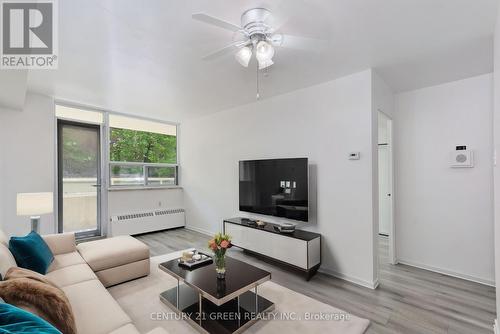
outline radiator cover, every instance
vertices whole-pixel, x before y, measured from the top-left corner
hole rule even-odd
[[[132,235],[145,233],[167,229],[181,227],[185,226],[185,212],[183,208],[174,208],[170,209],[157,209],[131,213],[120,214],[111,216],[110,223],[110,236],[127,235]]]

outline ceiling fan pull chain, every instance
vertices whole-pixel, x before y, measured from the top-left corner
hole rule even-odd
[[[257,62],[256,67],[256,91],[257,89],[256,95],[256,99],[259,100],[260,98],[260,94],[259,77],[259,66]]]

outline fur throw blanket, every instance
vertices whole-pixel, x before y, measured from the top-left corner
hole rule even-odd
[[[73,313],[69,301],[63,291],[54,284],[43,275],[27,269],[12,267],[7,272],[5,276],[4,281],[0,281],[0,298],[4,299],[7,303],[17,306],[39,316],[50,323],[64,334],[76,334],[77,332]]]

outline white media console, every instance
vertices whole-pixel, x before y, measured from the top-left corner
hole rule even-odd
[[[280,233],[276,228],[277,224],[268,223],[264,226],[258,226],[254,221],[244,218],[233,218],[224,220],[223,226],[224,232],[232,237],[232,244],[247,251],[258,254],[300,270],[305,273],[308,280],[315,274],[321,263],[321,235],[316,233],[300,230],[296,230],[292,233]]]

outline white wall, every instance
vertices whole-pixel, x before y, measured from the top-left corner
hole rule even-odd
[[[396,111],[394,115],[395,131],[394,141],[395,155],[395,191],[396,201],[395,216],[397,251],[398,261],[490,284],[494,283],[494,261],[492,176],[492,74],[479,76],[397,95]],[[454,169],[449,166],[451,153],[457,145],[465,145],[475,153],[475,167],[471,169]]]
[[[4,223],[5,225],[4,218],[4,212],[3,193],[2,189],[4,189],[4,183],[3,183],[5,178],[4,169],[3,165],[4,165],[7,159],[5,157],[4,147],[7,143],[3,141],[3,137],[2,133],[3,127],[1,122],[0,125],[0,229],[3,229]],[[0,108],[0,113],[4,112],[8,112],[1,109]],[[1,117],[0,115],[0,119],[1,121]]]
[[[372,150],[376,144],[376,131],[377,121],[372,116],[371,91],[372,70],[369,70],[336,80],[183,123],[181,145],[182,184],[184,188],[184,199],[187,212],[187,225],[192,228],[212,232],[218,231],[223,218],[242,215],[238,210],[238,160],[248,159],[292,157],[309,157],[313,175],[317,180],[317,211],[311,213],[315,222],[308,228],[323,234],[322,269],[360,284],[372,286],[375,280],[373,232],[374,225],[373,172]],[[361,160],[350,162],[347,158],[349,151],[361,151]]]
[[[382,112],[392,119],[395,111],[395,97],[393,91],[383,79],[376,71],[373,71],[372,82],[372,91],[373,97],[372,101],[373,107],[376,112]]]
[[[497,157],[494,170],[494,187],[495,227],[495,258],[496,280],[496,286],[500,287],[500,167],[498,163],[498,156],[500,153],[500,8],[499,6],[494,41],[494,111],[494,143],[495,153]],[[497,315],[500,310],[500,289],[499,287],[496,291]]]
[[[183,188],[172,188],[170,189],[159,189],[137,190],[120,190],[110,191],[108,194],[108,211],[110,216],[121,214],[140,212],[144,210],[162,209],[169,208],[183,208]]]
[[[16,212],[16,195],[20,192],[54,192],[54,186],[54,107],[52,98],[28,93],[23,111],[8,111],[0,112],[0,140],[2,147],[1,157],[2,161],[2,182],[0,190],[0,200],[3,204],[0,219],[0,226],[9,234],[24,235],[30,231],[30,222],[29,217],[17,217]],[[41,216],[40,232],[45,233],[52,233],[54,229],[54,218],[53,214]]]
[[[26,89],[28,78],[28,70],[7,70],[3,69],[1,73],[0,80],[0,109],[9,109],[13,111],[22,111],[23,109],[26,97]]]

